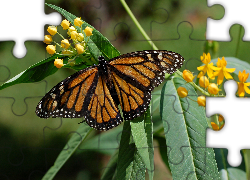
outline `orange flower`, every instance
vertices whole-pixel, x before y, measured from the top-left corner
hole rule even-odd
[[[219,85],[223,82],[224,76],[227,79],[233,79],[233,77],[228,73],[231,73],[235,71],[235,68],[226,68],[227,62],[223,56],[222,59],[218,58],[217,64],[217,68],[219,69],[215,70],[214,75],[214,76],[218,76],[217,80],[217,84]]]
[[[213,70],[217,70],[217,67],[213,66],[213,63],[210,63],[211,59],[210,53],[205,54],[205,53],[202,54],[204,55],[200,57],[202,62],[206,65],[197,67],[198,70],[201,71],[198,75],[197,77],[199,78],[207,73],[209,78],[214,79],[214,75],[212,74],[214,74]]]
[[[243,72],[239,71],[238,77],[240,81],[241,82],[237,82],[238,86],[238,92],[237,92],[240,97],[243,97],[245,94],[245,90],[246,92],[246,93],[250,94],[250,89],[247,87],[250,86],[250,82],[246,82],[247,78],[248,80],[249,73],[246,73],[246,72],[244,69]]]

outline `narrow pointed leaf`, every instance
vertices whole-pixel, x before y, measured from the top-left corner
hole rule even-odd
[[[154,172],[155,168],[154,170],[154,153],[153,136],[153,126],[151,118],[151,114],[150,109],[152,108],[148,108],[146,112],[144,113],[145,125],[145,130],[147,138],[148,148],[150,164],[150,169],[146,169],[148,170],[149,178],[149,179],[153,180]]]
[[[197,95],[194,89],[191,85],[186,83],[183,79],[179,78],[173,78],[167,82],[164,86],[162,90],[161,105],[161,115],[163,123],[164,131],[166,139],[166,143],[168,150],[168,158],[170,169],[172,173],[174,179],[218,179],[219,176],[216,162],[214,152],[212,148],[206,148],[206,128],[208,127],[206,119],[205,111],[204,107],[198,106],[197,102],[194,102],[197,98]],[[189,97],[187,98],[180,98],[177,93],[177,89],[180,85],[187,89],[189,93]],[[187,99],[191,97],[194,101]]]
[[[29,67],[29,68],[22,72],[17,75],[0,86],[0,90],[11,86],[16,84],[25,83],[32,83],[37,82],[42,80],[48,76],[54,74],[58,69],[58,68],[54,66],[54,59],[59,58],[63,58],[63,56],[59,55],[54,55],[33,65]],[[65,60],[67,59],[66,57]]]
[[[130,122],[131,126],[131,130],[132,134],[137,150],[145,165],[148,170],[149,175],[150,173],[150,178],[151,180],[152,176],[153,169],[151,169],[151,166],[149,154],[149,149],[153,147],[148,145],[148,140],[147,135],[149,135],[145,133],[144,120],[144,115],[143,115],[139,117]],[[149,123],[150,124],[152,124],[151,120],[147,123],[148,129],[150,131]],[[150,132],[147,132],[152,134],[152,130]]]
[[[124,180],[135,179],[141,179],[141,180],[145,179],[145,176],[146,168],[143,161],[144,161],[140,155],[136,147],[131,134],[131,130],[130,123],[129,121],[125,121],[121,139],[118,158],[117,171],[115,175],[114,179]]]

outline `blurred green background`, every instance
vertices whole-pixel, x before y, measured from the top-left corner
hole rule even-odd
[[[59,82],[75,72],[70,69],[61,69],[55,74],[40,82],[27,84],[20,84],[5,89],[0,92],[0,140],[1,144],[0,153],[0,179],[37,179],[41,179],[48,168],[52,166],[56,158],[72,134],[79,127],[78,123],[82,121],[81,119],[63,119],[57,118],[41,119],[36,116],[35,111],[36,106],[39,101],[45,94],[48,91]],[[150,1],[136,0],[138,1],[126,0],[129,6],[137,19],[141,24],[144,29],[159,49],[174,51],[180,54],[186,59],[186,63],[181,70],[188,69],[193,72],[197,72],[196,67],[201,65],[200,58],[204,50],[206,27],[206,21],[208,17],[215,19],[223,18],[224,12],[223,6],[218,5],[208,8],[205,0],[200,1],[192,0],[166,0]],[[64,0],[46,0],[46,3],[54,4],[83,19],[85,21],[92,25],[111,41],[111,42],[122,54],[134,51],[151,49],[132,21],[119,1],[79,0],[70,1]],[[119,142],[119,135],[121,128],[112,130],[115,138],[109,143],[106,139],[104,146],[100,146],[101,138],[104,133],[93,130],[89,138],[94,137],[97,145],[86,142],[86,146],[82,145],[59,172],[55,179],[100,179],[102,173],[110,157],[109,155],[114,152]],[[25,57],[21,59],[15,58],[12,53],[14,42],[0,42],[0,80],[1,84],[28,68],[30,66],[44,59],[49,56],[45,50],[46,45],[42,42],[34,41],[29,41],[24,43],[27,49],[27,53]],[[239,35],[240,29],[240,25],[234,25],[230,30],[231,42],[219,42],[218,56],[236,56],[240,59],[247,61],[250,55],[249,46],[249,42],[244,42],[241,40],[244,34],[244,29]],[[155,151],[155,179],[168,179],[169,172],[163,164],[156,148]],[[45,13],[55,12],[53,10],[45,6]],[[46,30],[48,26],[44,26],[45,34],[48,34]],[[31,22],[26,22],[28,26],[32,27]],[[238,45],[239,51],[235,52]],[[92,148],[96,148],[98,150],[91,150]]]

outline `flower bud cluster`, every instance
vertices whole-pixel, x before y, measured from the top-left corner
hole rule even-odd
[[[80,19],[82,18],[76,18],[74,19],[74,23],[73,25],[67,20],[66,19],[61,22],[61,26],[65,31],[66,29],[68,37],[64,38],[57,30],[57,26],[49,26],[47,30],[48,31],[50,35],[45,35],[44,39],[44,43],[48,44],[46,48],[46,51],[51,55],[55,54],[59,54],[60,53],[56,51],[56,47],[59,46],[60,52],[62,54],[65,56],[75,57],[77,56],[85,53],[87,49],[87,44],[89,40],[90,36],[92,36],[93,29],[92,28],[87,26],[85,29],[82,29],[82,25],[84,22]],[[61,68],[63,65],[63,61],[60,59],[55,59],[54,64],[57,68]],[[60,43],[53,41],[53,36],[55,35],[57,34],[62,37],[62,39]],[[72,64],[73,59],[70,63]],[[54,43],[54,45],[51,44]]]

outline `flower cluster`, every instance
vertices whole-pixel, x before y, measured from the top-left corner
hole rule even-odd
[[[198,80],[197,81],[198,85],[196,85],[197,89],[201,91],[204,95],[209,96],[223,96],[223,94],[219,95],[219,92],[222,92],[221,88],[222,84],[225,79],[230,80],[228,79],[233,79],[232,75],[229,73],[233,73],[235,70],[235,68],[227,68],[227,62],[225,58],[223,57],[220,59],[219,57],[215,66],[211,61],[211,58],[210,53],[205,54],[204,52],[203,54],[200,58],[202,62],[205,64],[196,68],[200,71],[197,76]],[[248,78],[249,74],[245,70],[241,71],[243,72],[239,71],[238,78],[239,79],[238,86],[238,90],[237,94],[241,97],[245,96],[245,92],[249,94],[250,94],[250,90],[248,86],[250,86],[250,82],[246,82]],[[223,117],[221,116],[215,116],[219,120],[215,121],[218,123],[212,122],[211,123],[211,127],[215,130],[220,130],[224,125]],[[193,81],[195,77],[192,72],[188,70],[184,70],[182,75],[184,80],[188,83],[193,83]],[[182,98],[187,97],[188,93],[187,89],[183,87],[179,87],[177,90],[178,95]],[[205,108],[206,102],[206,97],[202,95],[197,98],[197,102],[199,106],[204,106]]]
[[[64,38],[57,30],[57,26],[49,26],[47,30],[48,31],[50,35],[45,35],[44,39],[44,43],[48,44],[46,48],[46,51],[51,55],[56,54],[60,54],[56,52],[56,47],[58,46],[62,49],[61,54],[65,55],[63,56],[68,56],[77,57],[77,55],[80,55],[86,52],[87,48],[87,44],[89,40],[89,38],[92,34],[93,29],[92,28],[87,26],[83,31],[82,26],[83,22],[80,18],[76,18],[74,19],[74,23],[72,26],[69,21],[65,19],[61,22],[61,26],[63,30],[67,30],[67,32],[68,38]],[[64,64],[62,59],[55,59],[54,64],[57,68],[61,68]],[[53,36],[55,35],[58,34],[62,39],[60,43],[60,44],[54,41],[53,40]],[[70,62],[74,61],[74,59],[73,58]],[[50,44],[52,43],[56,44],[54,45]]]

